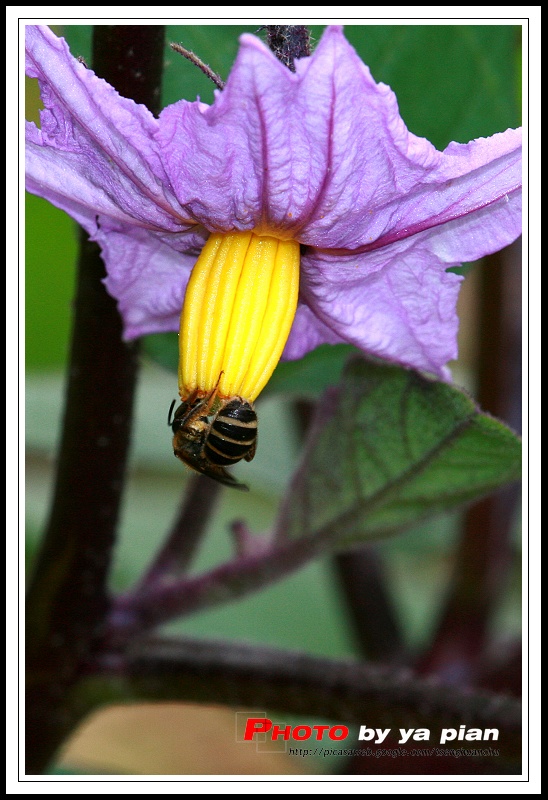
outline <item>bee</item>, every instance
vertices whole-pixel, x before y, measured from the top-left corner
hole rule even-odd
[[[224,469],[243,459],[250,461],[254,458],[257,442],[257,417],[253,404],[238,396],[223,398],[218,396],[218,383],[211,393],[201,397],[198,389],[184,399],[171,418],[175,400],[171,404],[168,416],[168,425],[172,428],[174,455],[194,470],[231,487],[246,491],[248,487],[238,481]]]

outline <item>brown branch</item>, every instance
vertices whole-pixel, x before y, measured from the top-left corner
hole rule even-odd
[[[110,687],[115,701],[153,701],[178,700],[183,702],[214,703],[250,709],[264,710],[338,720],[347,725],[357,724],[392,729],[396,734],[400,728],[428,728],[432,736],[431,744],[438,743],[441,729],[463,725],[479,728],[498,728],[499,734],[498,746],[504,760],[518,760],[521,749],[521,705],[516,699],[448,686],[437,680],[421,679],[404,670],[348,661],[340,661],[266,647],[236,643],[151,638],[136,642],[116,657],[106,656],[104,662],[91,665],[89,678],[82,686],[81,700],[85,703],[86,694],[94,695],[104,682]]]
[[[225,84],[218,74],[216,73],[193,52],[176,43],[170,43],[170,48],[187,59],[197,67],[221,90],[224,88]]]
[[[353,632],[365,657],[384,663],[396,662],[403,663],[405,656],[405,645],[398,617],[388,590],[388,585],[380,556],[374,545],[368,545],[358,548],[334,555],[334,564],[348,607],[353,626]]]

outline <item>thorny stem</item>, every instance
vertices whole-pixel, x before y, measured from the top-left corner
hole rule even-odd
[[[122,326],[115,302],[107,293],[101,281],[105,273],[98,247],[82,236],[79,261],[65,415],[52,508],[27,598],[27,773],[37,774],[43,771],[77,720],[68,700],[69,692],[78,679],[84,662],[90,655],[109,605],[106,583],[124,483],[138,363],[138,347],[122,343]],[[100,26],[94,30],[94,67],[98,73],[124,94],[157,109],[163,55],[164,35],[162,26]]]

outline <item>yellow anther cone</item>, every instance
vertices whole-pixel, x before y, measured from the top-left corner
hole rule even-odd
[[[240,396],[252,403],[265,386],[280,358],[289,334],[297,306],[300,262],[300,248],[297,242],[245,231],[211,235],[194,267],[189,281],[181,317],[179,348],[179,390],[182,399],[197,389],[205,394],[212,392],[219,381],[218,394],[225,397]]]

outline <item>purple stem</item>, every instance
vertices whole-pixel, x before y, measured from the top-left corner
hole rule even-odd
[[[438,742],[441,728],[452,727],[456,729],[465,721],[468,727],[497,728],[500,733],[501,762],[519,760],[521,748],[521,705],[518,701],[484,692],[448,688],[440,680],[418,679],[407,670],[326,658],[261,646],[219,641],[176,640],[154,637],[145,637],[134,642],[116,662],[96,663],[89,675],[88,691],[103,684],[109,685],[119,701],[137,698],[142,701],[173,701],[228,705],[250,709],[271,709],[279,720],[281,713],[305,715],[303,722],[310,724],[313,717],[340,721],[347,725],[358,724],[392,729],[396,735],[400,727],[427,728],[432,733],[431,746]],[[354,739],[344,746],[354,746],[359,743]]]
[[[513,559],[512,533],[519,496],[519,486],[511,486],[474,505],[466,515],[463,536],[458,549],[453,578],[432,644],[419,663],[421,673],[434,672],[450,682],[465,685],[477,681],[480,667],[489,646],[493,616],[508,581]],[[520,260],[521,241],[518,241],[505,250],[487,257],[482,267],[482,280],[479,339],[478,400],[482,408],[512,425],[518,431],[520,427],[521,401]]]
[[[334,566],[341,584],[353,625],[353,631],[363,656],[369,660],[385,663],[405,663],[406,653],[400,622],[391,598],[382,558],[374,545],[367,545],[360,548],[337,554],[334,558]]]
[[[187,577],[177,580],[143,584],[130,592],[115,599],[109,618],[109,623],[106,633],[106,646],[119,648],[132,639],[172,619],[229,601],[262,588],[297,570],[325,548],[325,538],[330,535],[329,531],[323,535],[294,540],[288,543],[258,550],[258,552],[238,557],[196,577]]]
[[[101,282],[106,272],[97,246],[82,235],[78,271],[65,412],[52,507],[27,597],[27,758],[26,771],[34,775],[43,771],[78,718],[70,703],[70,693],[93,647],[109,607],[106,583],[124,483],[138,363],[138,346],[123,343],[121,321],[115,304]],[[94,63],[97,73],[111,82],[122,94],[157,107],[163,57],[164,33],[161,26],[99,26],[94,33]]]
[[[222,486],[217,482],[203,475],[193,474],[190,478],[187,490],[181,504],[171,531],[140,583],[137,592],[144,592],[167,576],[175,576],[185,572],[190,565],[209,523],[212,514],[215,510]]]

